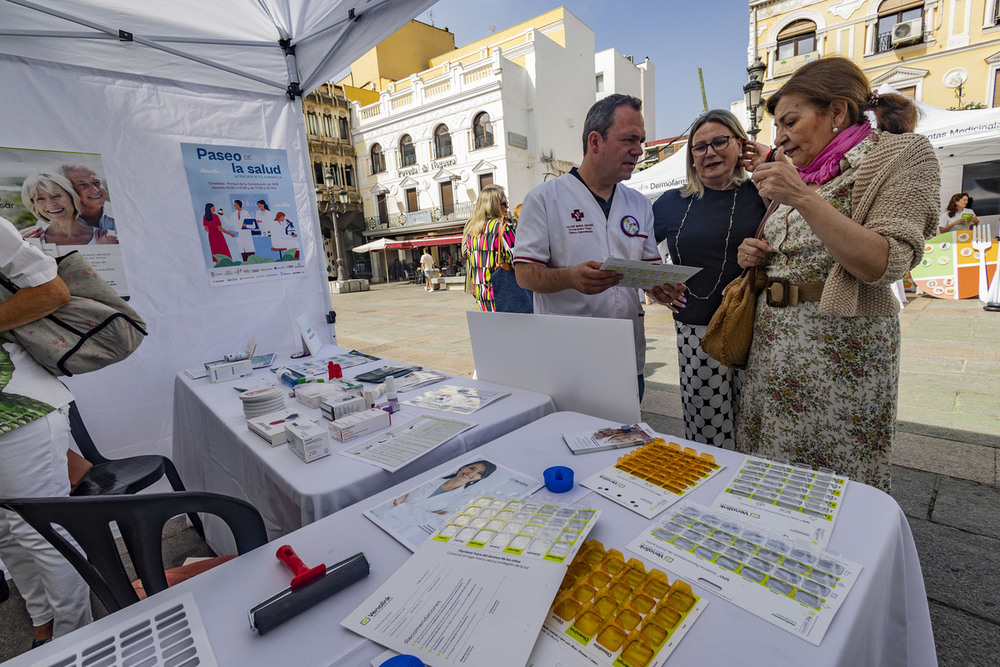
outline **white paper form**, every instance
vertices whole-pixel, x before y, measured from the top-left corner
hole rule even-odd
[[[459,414],[468,415],[493,402],[509,395],[509,392],[490,391],[472,387],[465,387],[454,385],[444,385],[403,401],[406,404],[417,407],[452,412]]]
[[[672,264],[659,264],[613,257],[609,257],[601,266],[602,270],[615,271],[623,275],[623,280],[617,285],[623,287],[632,287],[640,289],[647,289],[668,283],[674,285],[685,282],[701,270],[701,268]]]
[[[641,533],[627,548],[647,560],[665,565],[673,572],[770,623],[814,645],[819,646],[832,620],[859,576],[863,566],[814,548],[771,534],[735,520],[727,513],[686,501],[677,509],[672,509]]]
[[[652,518],[691,492],[724,468],[711,455],[704,452],[700,454],[693,448],[682,449],[677,443],[667,443],[660,437],[651,443],[631,451],[619,458],[617,463],[585,479],[582,484],[609,499],[647,518]]]
[[[827,547],[844,498],[848,479],[829,472],[821,472],[750,456],[735,474],[726,488],[713,502],[714,507],[746,523],[754,524],[763,529],[823,549]]]
[[[600,515],[598,511],[480,497],[470,503],[427,541],[379,589],[341,622],[344,627],[393,650],[415,655],[432,667],[463,665],[478,667],[509,667],[526,663],[568,565]]]
[[[388,471],[393,472],[437,447],[453,437],[473,427],[470,423],[430,416],[419,416],[361,444],[352,446],[338,452],[344,456],[359,459]]]
[[[474,497],[482,495],[498,498],[520,499],[532,494],[544,485],[539,480],[488,460],[476,457],[474,452],[463,461],[455,464],[454,473],[444,477],[435,478],[399,496],[365,511],[364,515],[413,552],[431,535],[447,522],[451,514]]]

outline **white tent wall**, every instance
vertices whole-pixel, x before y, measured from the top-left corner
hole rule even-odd
[[[302,313],[308,314],[324,341],[331,341],[324,318],[330,306],[301,101],[285,96],[296,84],[305,94],[334,77],[357,58],[429,6],[434,0],[95,0],[0,0],[0,77],[4,91],[0,104],[0,146],[100,153],[114,212],[132,302],[149,325],[150,335],[132,357],[103,371],[66,379],[102,452],[115,457],[138,453],[171,453],[173,382],[178,371],[234,351],[255,335],[259,351],[287,351],[300,345],[292,323]],[[219,287],[210,286],[180,147],[185,142],[287,150],[305,273],[288,278]],[[285,37],[294,48],[294,59],[288,58],[278,44]]]
[[[196,86],[183,87],[59,65],[0,58],[0,80],[16,83],[17,94],[6,94],[0,101],[0,146],[100,153],[114,210],[133,307],[146,319],[150,334],[132,357],[102,371],[66,379],[96,439],[106,454],[123,455],[140,452],[170,453],[173,376],[179,371],[241,348],[249,337],[256,336],[259,351],[286,351],[300,344],[293,334],[294,318],[307,312],[326,342],[330,339],[324,317],[330,306],[320,248],[316,210],[300,103],[281,95],[264,97]],[[287,278],[221,286],[210,286],[179,143],[185,142],[287,149],[297,211],[300,226],[305,273]]]
[[[686,168],[686,150],[682,149],[660,161],[656,164],[642,171],[634,172],[630,179],[623,183],[629,187],[637,190],[652,201],[656,200],[662,193],[668,190],[682,187],[687,183]]]

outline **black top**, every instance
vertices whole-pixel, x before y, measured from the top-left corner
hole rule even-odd
[[[658,243],[666,239],[672,263],[703,268],[688,281],[687,306],[673,317],[689,325],[707,325],[721,301],[722,289],[743,272],[737,262],[737,249],[744,239],[755,235],[766,208],[753,183],[749,179],[736,190],[713,190],[706,187],[702,199],[681,197],[679,189],[669,190],[659,197],[653,205],[655,237]],[[732,210],[733,216],[728,246],[726,240]],[[691,206],[681,231],[681,225],[690,202]],[[721,279],[724,258],[727,258]],[[678,233],[680,229],[680,233],[678,257]],[[734,195],[737,200],[733,209]]]
[[[570,173],[583,183],[591,193],[607,218],[609,217],[614,195],[616,191],[617,184],[613,187],[611,195],[607,200],[605,200],[594,192],[586,183],[580,175],[578,171],[577,167],[572,167]]]

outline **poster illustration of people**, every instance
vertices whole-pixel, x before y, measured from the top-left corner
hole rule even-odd
[[[128,298],[128,288],[117,231],[124,221],[114,219],[100,154],[0,147],[0,215],[13,223],[27,241],[56,258],[77,250],[123,298]]]
[[[183,143],[181,147],[194,209],[192,218],[201,239],[205,264],[213,285],[234,284],[251,280],[276,279],[303,273],[305,269],[300,254],[299,228],[286,151],[277,149]]]

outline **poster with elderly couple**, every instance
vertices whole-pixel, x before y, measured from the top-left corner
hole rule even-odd
[[[305,272],[300,252],[299,224],[286,151],[240,146],[182,143],[181,148],[193,205],[192,220],[201,240],[203,259],[213,285],[235,284],[249,281],[285,278]]]
[[[119,244],[118,225],[114,217],[101,157],[97,154],[0,147],[0,215],[12,222],[26,240],[56,258],[77,250],[108,281],[121,297],[128,299],[128,287]]]

